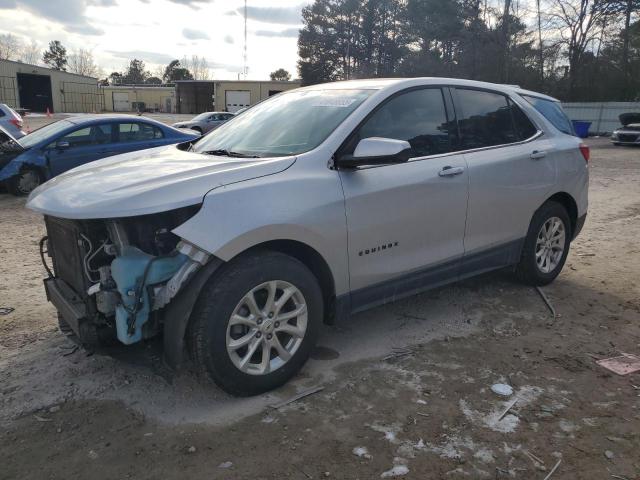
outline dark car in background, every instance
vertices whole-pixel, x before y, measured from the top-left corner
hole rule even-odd
[[[61,120],[41,128],[17,140],[3,130],[0,135],[0,183],[5,183],[9,192],[18,195],[27,195],[41,183],[75,167],[106,157],[123,153],[194,140],[200,136],[195,132],[178,130],[151,119],[128,115],[87,115]]]
[[[205,134],[217,128],[235,116],[235,113],[223,112],[205,112],[188,121],[178,122],[172,125],[173,127],[181,129],[191,129],[201,134]]]
[[[618,116],[622,126],[612,133],[611,140],[614,145],[635,145],[640,146],[640,113],[625,113]]]

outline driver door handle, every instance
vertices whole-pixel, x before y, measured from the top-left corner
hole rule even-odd
[[[534,160],[542,159],[542,158],[546,157],[547,154],[546,151],[540,150],[535,150],[530,154],[530,158]]]
[[[464,171],[464,167],[458,166],[454,167],[450,166],[446,166],[442,168],[442,169],[439,173],[440,178],[441,177],[446,177],[458,175],[463,173]]]

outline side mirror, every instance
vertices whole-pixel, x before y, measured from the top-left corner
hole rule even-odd
[[[69,148],[70,146],[69,142],[67,141],[59,141],[57,142],[56,143],[55,148],[59,150],[64,150]]]
[[[411,146],[408,141],[387,138],[375,137],[371,137],[360,140],[356,147],[353,155],[346,155],[337,160],[337,166],[344,168],[354,168],[359,166],[401,163],[408,161],[411,150]]]

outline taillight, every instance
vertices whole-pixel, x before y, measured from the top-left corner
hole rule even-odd
[[[13,118],[8,121],[18,128],[21,129],[23,125],[23,123],[22,121],[15,118]]]
[[[587,162],[588,164],[590,157],[590,147],[583,143],[579,145],[579,148],[581,153],[584,158],[585,162]]]

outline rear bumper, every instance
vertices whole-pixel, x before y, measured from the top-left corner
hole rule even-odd
[[[87,316],[86,304],[74,293],[72,288],[62,280],[58,278],[52,277],[44,280],[44,284],[47,300],[51,302],[66,322],[79,337],[80,333],[80,324]]]
[[[583,228],[586,220],[587,214],[585,213],[584,215],[578,218],[577,217],[575,228],[573,234],[573,239],[575,239],[579,234]]]

